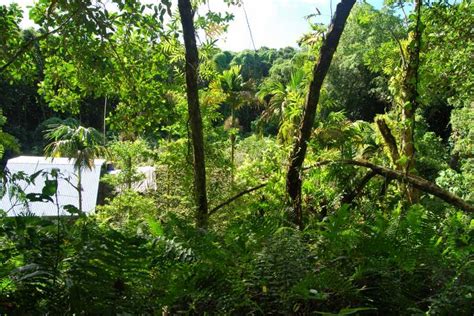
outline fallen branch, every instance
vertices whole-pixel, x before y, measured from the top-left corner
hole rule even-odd
[[[261,184],[252,188],[245,190],[235,195],[234,196],[218,205],[209,211],[209,216],[213,214],[223,207],[231,203],[242,196],[250,193],[260,189],[264,187],[269,183],[267,182],[265,182]]]
[[[467,212],[474,212],[474,207],[459,197],[447,191],[435,184],[421,177],[405,173],[374,164],[368,161],[362,160],[344,160],[340,163],[359,166],[368,168],[380,175],[400,181],[407,182],[417,189],[433,195],[454,206]]]

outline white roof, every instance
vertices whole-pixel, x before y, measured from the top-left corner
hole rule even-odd
[[[13,158],[8,160],[8,164],[28,164],[51,165],[58,166],[63,165],[74,165],[75,160],[70,158],[59,157],[57,158],[53,158],[37,156],[18,156],[20,157]],[[94,159],[94,165],[99,167],[105,163],[105,159]]]
[[[6,167],[11,174],[19,172],[23,172],[27,175],[31,175],[40,170],[47,171],[54,169],[59,169],[60,175],[58,182],[58,204],[61,206],[60,215],[69,215],[62,207],[69,204],[79,208],[78,195],[78,191],[72,187],[77,185],[77,176],[74,167],[75,159],[63,158],[51,158],[31,156],[21,156],[8,160]],[[93,169],[84,168],[81,173],[82,181],[83,212],[88,213],[94,210],[96,205],[101,167],[106,160],[100,159],[95,159]],[[0,208],[8,212],[8,216],[15,216],[20,214],[30,212],[40,216],[53,216],[57,215],[57,208],[53,203],[47,202],[30,202],[27,207],[21,203],[14,196],[11,200],[7,193],[0,201]],[[41,193],[43,187],[45,182],[45,177],[40,175],[36,179],[34,183],[29,185],[24,181],[17,182],[26,194],[31,193]]]

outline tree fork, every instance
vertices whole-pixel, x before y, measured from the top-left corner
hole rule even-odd
[[[198,75],[199,61],[195,30],[193,20],[194,14],[190,0],[178,0],[178,6],[182,25],[185,50],[185,55],[186,63],[185,67],[187,91],[188,110],[193,148],[194,183],[195,189],[195,195],[197,207],[196,222],[197,226],[201,228],[206,228],[208,223],[208,206],[206,186],[205,155],[201,112],[200,111],[198,88]]]
[[[313,69],[313,75],[306,100],[302,122],[299,129],[299,135],[295,143],[289,159],[289,165],[286,182],[287,191],[292,209],[290,216],[290,220],[300,228],[303,228],[302,215],[301,189],[302,185],[301,172],[307,149],[307,143],[310,137],[316,113],[317,106],[319,101],[321,87],[328,71],[334,54],[338,45],[340,38],[351,10],[356,1],[354,0],[342,0],[337,6],[335,14],[332,20],[319,52],[319,59]]]

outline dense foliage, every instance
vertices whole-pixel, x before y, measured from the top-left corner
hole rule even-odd
[[[238,52],[222,51],[215,45],[233,19],[232,14],[210,11],[204,0],[195,1],[194,23],[199,39],[199,76],[197,80],[204,146],[207,201],[206,226],[196,222],[195,173],[186,81],[186,54],[178,10],[167,0],[145,5],[137,0],[89,1],[38,0],[29,13],[38,28],[21,29],[22,12],[17,4],[0,6],[0,152],[2,163],[0,197],[27,203],[41,201],[59,212],[63,207],[71,216],[40,217],[30,216],[7,217],[9,210],[0,210],[0,314],[161,314],[408,315],[473,315],[474,281],[474,221],[471,214],[474,202],[474,154],[473,41],[474,5],[471,0],[419,2],[389,1],[379,10],[366,3],[357,3],[351,12],[320,93],[318,106],[301,175],[302,180],[302,226],[292,222],[292,207],[288,200],[286,177],[291,149],[298,137],[313,68],[326,44],[326,26],[315,22],[315,14],[307,16],[311,32],[302,35],[298,48],[263,48]],[[98,157],[107,158],[121,173],[101,177],[106,193],[92,215],[82,213],[81,186],[78,182],[79,208],[57,204],[59,171],[15,174],[3,169],[6,160],[19,154],[75,158],[77,176]],[[138,193],[134,185],[144,179],[139,166],[155,166],[157,189]],[[19,182],[32,183],[41,177],[47,180],[41,192],[26,194]],[[413,131],[415,153],[407,157],[403,137]],[[407,69],[414,69],[416,81],[407,82]],[[407,98],[410,86],[415,88],[415,100]],[[241,6],[241,1],[224,1],[230,6]],[[416,66],[411,58],[418,49]],[[414,109],[409,121],[405,112]]]

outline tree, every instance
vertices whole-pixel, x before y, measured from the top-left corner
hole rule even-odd
[[[391,98],[388,88],[388,82],[389,76],[382,71],[384,67],[392,68],[390,63],[396,63],[399,59],[397,42],[406,36],[406,30],[403,26],[401,19],[390,10],[377,10],[367,3],[360,3],[355,5],[349,17],[343,34],[326,79],[325,87],[327,91],[326,102],[322,106],[329,110],[344,110],[350,120],[361,120],[372,121],[376,114],[384,113],[390,105]],[[391,60],[387,62],[389,56]]]
[[[271,78],[263,82],[256,96],[264,103],[265,108],[262,115],[262,119],[268,120],[276,119],[278,126],[278,138],[286,143],[293,139],[296,127],[301,117],[301,109],[304,104],[305,73],[303,69],[298,69],[291,73],[289,81],[286,83],[282,81]]]
[[[142,179],[141,174],[138,174],[137,168],[141,162],[147,161],[151,153],[147,143],[143,139],[138,139],[134,141],[123,141],[115,142],[109,146],[110,153],[113,159],[114,163],[121,171],[118,175],[112,175],[110,179],[111,184],[121,185],[125,185],[128,190],[132,189],[133,183]]]
[[[82,171],[86,168],[90,169],[94,168],[94,159],[107,156],[107,149],[102,145],[104,140],[102,134],[93,128],[87,128],[79,125],[78,121],[70,119],[66,120],[62,124],[54,126],[44,136],[52,142],[45,147],[45,154],[50,157],[54,158],[60,156],[64,156],[74,160],[74,167],[76,171],[77,181],[77,186],[74,186],[78,193],[79,211],[81,215],[83,211],[82,206],[82,188],[81,177]]]
[[[320,91],[324,80],[330,66],[332,58],[337,47],[347,19],[352,8],[356,0],[342,0],[337,6],[335,14],[332,20],[319,52],[319,60],[315,65],[313,71],[313,77],[310,83],[308,95],[306,101],[301,125],[299,129],[299,135],[293,147],[290,157],[286,183],[287,187],[287,191],[292,208],[291,221],[301,228],[303,227],[302,216],[302,208],[301,193],[302,181],[300,171],[306,155],[307,147],[315,117],[320,95]]]
[[[422,0],[415,0],[414,5],[414,21],[411,23],[407,46],[405,51],[401,45],[400,50],[402,61],[400,72],[392,77],[392,83],[396,91],[394,100],[396,104],[400,109],[402,123],[400,141],[400,166],[406,174],[415,173],[415,114],[419,106],[419,92],[418,90],[422,28],[421,21],[421,16]],[[413,203],[417,201],[417,195],[415,190],[410,185],[406,189],[408,200]],[[403,186],[401,190],[406,190]]]
[[[243,93],[244,93],[244,86],[243,79],[240,73],[242,67],[233,65],[229,70],[225,70],[219,77],[220,87],[227,96],[226,102],[230,107],[230,116],[226,119],[224,128],[229,131],[231,143],[231,168],[232,172],[231,176],[232,184],[234,179],[235,159],[235,147],[236,135],[240,127],[238,119],[235,112],[243,105],[245,101]]]
[[[215,63],[217,70],[217,71],[222,72],[229,69],[230,68],[230,64],[234,56],[233,56],[232,52],[226,51],[224,51],[214,55],[213,60]]]
[[[198,78],[199,60],[198,51],[196,43],[196,34],[193,20],[194,12],[190,0],[179,0],[178,3],[184,39],[186,66],[185,64],[186,84],[186,89],[189,119],[193,149],[194,164],[194,177],[196,201],[197,205],[196,223],[199,228],[207,228],[208,216],[208,206],[206,186],[206,176],[203,129],[199,100]]]
[[[403,70],[404,71],[402,80],[400,101],[401,101],[403,126],[402,135],[402,153],[407,161],[405,165],[405,169],[406,173],[411,172],[414,167],[415,161],[415,142],[414,138],[415,120],[415,113],[419,105],[418,83],[419,79],[418,71],[420,63],[421,37],[422,36],[421,23],[421,12],[422,0],[415,0],[415,6],[414,10],[416,19],[409,40],[407,51],[407,56],[406,65]]]

